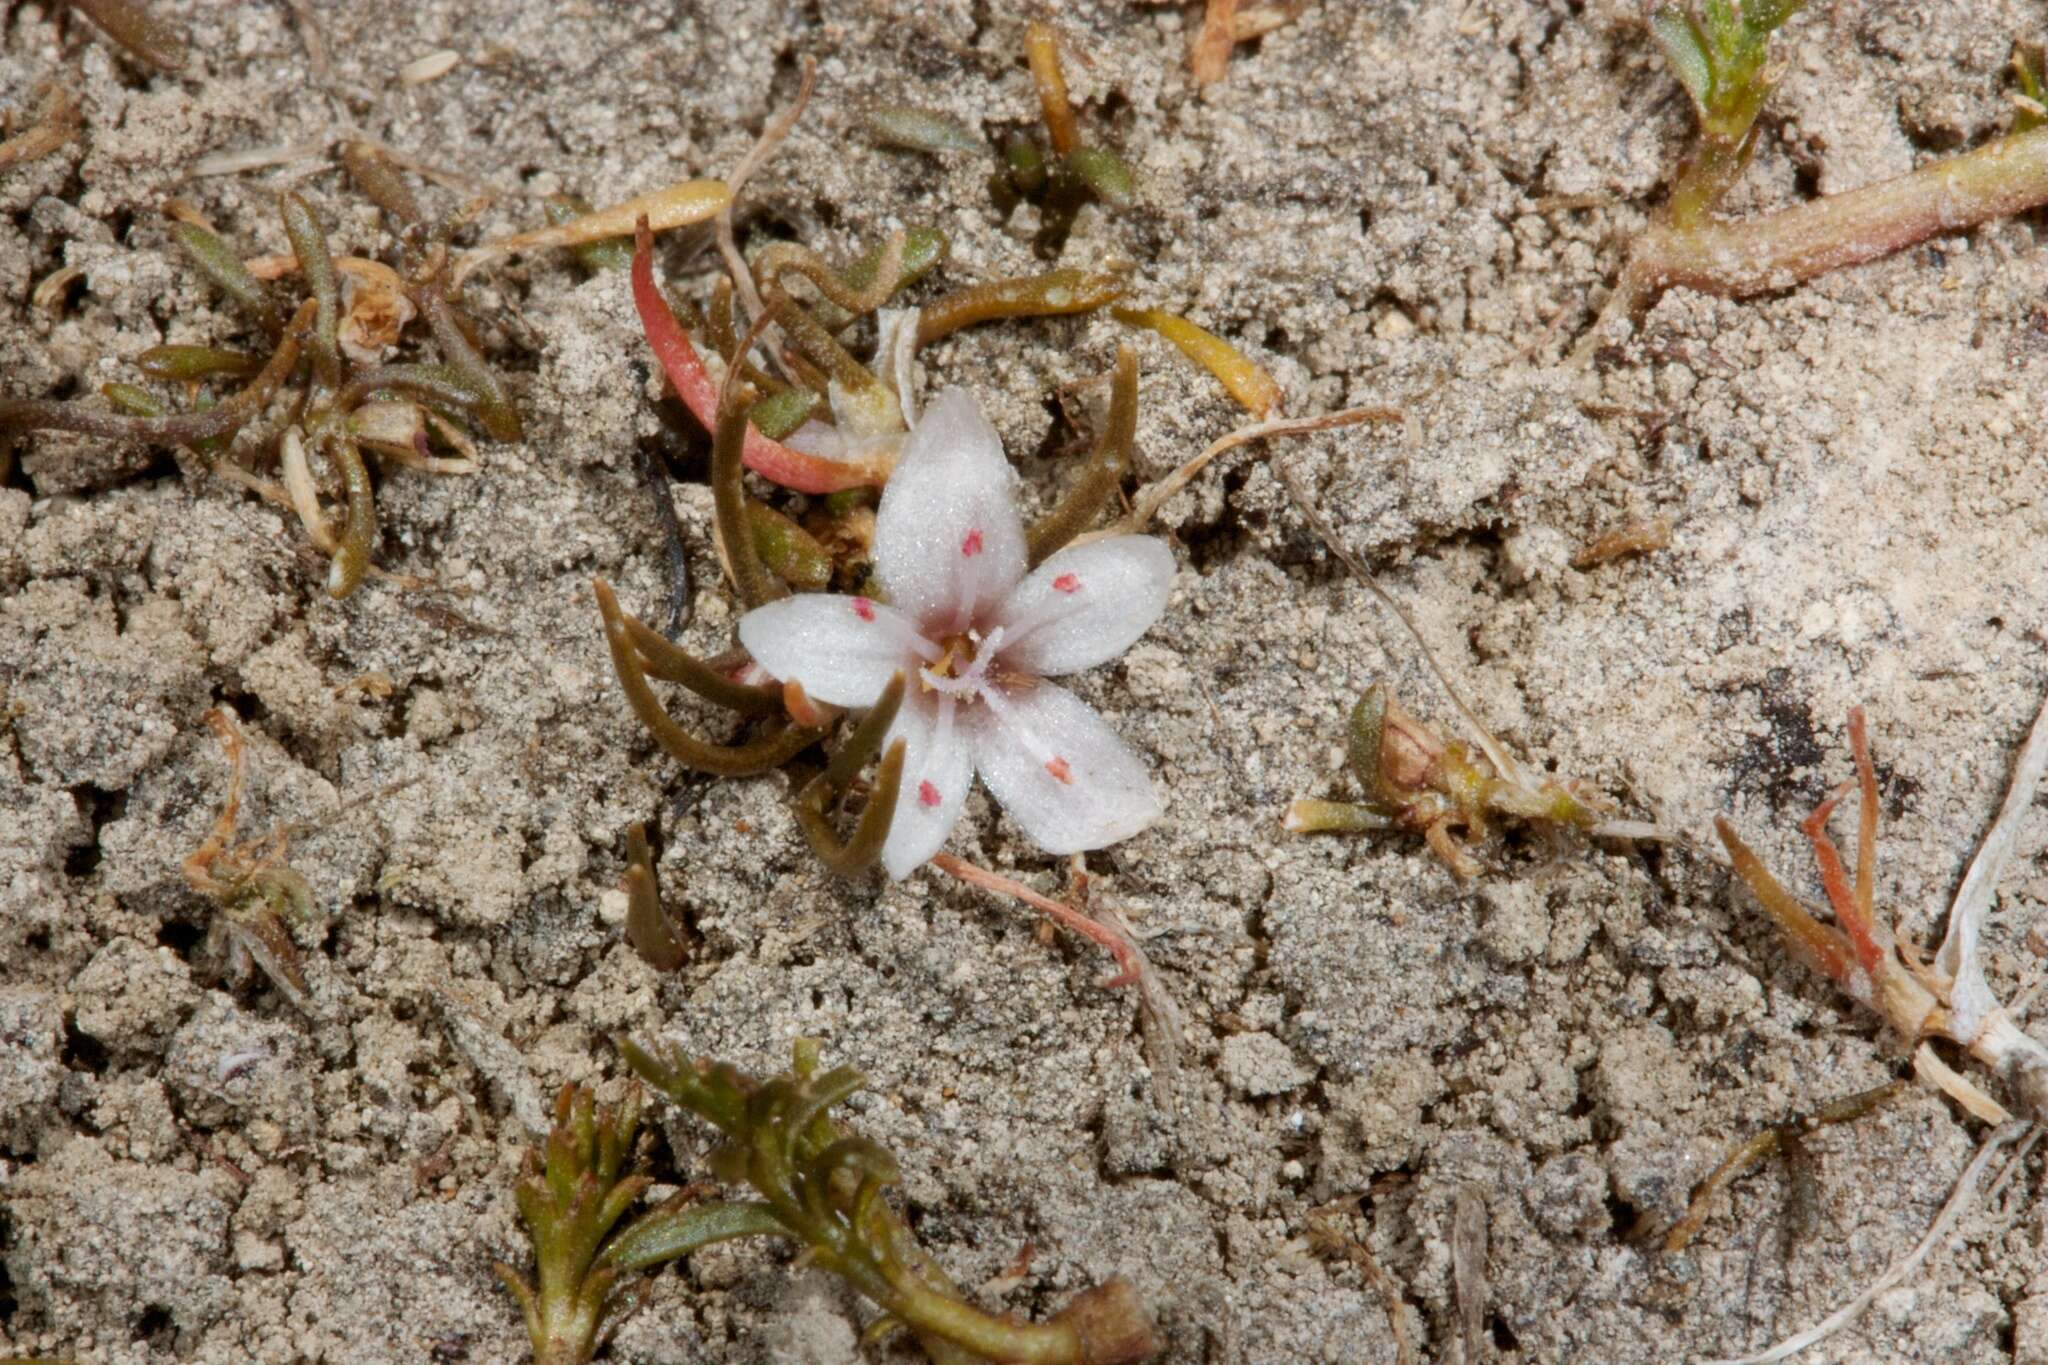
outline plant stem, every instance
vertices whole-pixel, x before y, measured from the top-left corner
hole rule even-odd
[[[1676,285],[1731,298],[1789,287],[1832,270],[1879,258],[1941,233],[1961,230],[2048,203],[2048,127],[1997,140],[1975,151],[1938,161],[1894,179],[1755,218],[1731,221],[1665,222],[1643,233],[1599,319],[1578,350],[1582,360],[1603,337],[1613,316],[1639,314],[1661,290]]]
[[[915,1334],[935,1336],[986,1359],[1021,1365],[1068,1365],[1085,1359],[1081,1338],[1071,1326],[1061,1323],[1021,1324],[988,1314],[958,1299],[904,1277],[880,1301]]]

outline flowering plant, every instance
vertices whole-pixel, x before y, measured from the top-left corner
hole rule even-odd
[[[1157,539],[1115,534],[1060,550],[1033,567],[1015,496],[1016,480],[997,435],[971,394],[956,387],[939,395],[912,430],[878,508],[872,557],[880,596],[803,593],[756,607],[740,620],[739,636],[749,655],[776,680],[799,684],[810,698],[839,707],[873,707],[899,672],[910,681],[883,745],[904,741],[903,774],[881,859],[890,877],[901,878],[940,849],[959,817],[976,772],[1030,839],[1052,853],[1082,852],[1126,839],[1151,824],[1163,809],[1142,762],[1090,707],[1048,679],[1095,666],[1121,655],[1164,611],[1174,572],[1173,556]]]

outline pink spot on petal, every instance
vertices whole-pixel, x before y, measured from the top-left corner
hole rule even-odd
[[[1082,583],[1077,574],[1067,573],[1059,576],[1053,581],[1052,586],[1057,591],[1070,594],[1078,591]]]
[[[918,794],[920,802],[927,807],[938,807],[942,802],[941,794],[935,784],[928,780],[922,780],[919,785]]]
[[[982,552],[984,544],[981,529],[975,528],[968,531],[961,544],[961,552],[963,556],[970,557],[977,555]]]
[[[864,597],[855,597],[852,602],[853,611],[863,622],[872,622],[877,618],[872,601]]]
[[[1073,780],[1069,764],[1064,758],[1056,756],[1044,765],[1049,774],[1061,783],[1071,785]]]

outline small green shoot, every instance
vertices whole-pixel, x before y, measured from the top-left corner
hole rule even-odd
[[[636,823],[627,828],[628,864],[624,880],[628,902],[626,938],[642,959],[661,972],[675,972],[688,958],[687,932],[664,909],[657,872],[644,825]]]
[[[1731,297],[1781,290],[1833,270],[1883,257],[1938,234],[1957,232],[2048,203],[2048,131],[2032,118],[2041,70],[2023,57],[2018,64],[2020,115],[2011,134],[1968,152],[1926,164],[1900,177],[1745,220],[1718,220],[1711,212],[1740,175],[1755,148],[1757,115],[1772,87],[1769,36],[1797,11],[1803,0],[1702,0],[1697,10],[1663,2],[1652,12],[1651,30],[1693,103],[1701,125],[1698,143],[1678,168],[1665,214],[1638,238],[1609,298],[1573,358],[1584,364],[1611,334],[1613,322],[1638,318],[1665,288],[1680,286]]]
[[[1754,149],[1757,116],[1773,85],[1768,63],[1771,35],[1802,7],[1806,0],[1701,0],[1697,13],[1680,4],[1661,3],[1650,15],[1650,28],[1677,77],[1692,100],[1701,126],[1698,146],[1682,166],[1672,192],[1668,216],[1673,224],[1685,228],[1697,224],[1740,175]]]
[[[627,1174],[639,1122],[639,1096],[636,1088],[617,1104],[597,1105],[589,1091],[566,1084],[556,1098],[553,1125],[541,1151],[527,1151],[515,1193],[519,1214],[534,1247],[538,1283],[533,1285],[503,1261],[493,1267],[521,1305],[538,1365],[585,1365],[633,1307],[638,1285],[628,1280],[616,1252],[622,1240],[612,1231],[652,1181],[645,1173]],[[637,1229],[659,1215],[648,1215],[632,1225]]]
[[[1136,200],[1136,181],[1128,163],[1114,152],[1084,140],[1069,94],[1053,28],[1036,20],[1027,27],[1026,54],[1039,97],[1047,143],[1041,144],[1024,133],[1011,136],[1001,149],[999,169],[991,176],[988,188],[999,212],[1006,217],[1024,202],[1036,206],[1040,213],[1040,226],[1032,244],[1039,255],[1052,260],[1060,255],[1082,208],[1097,202],[1119,209],[1129,208]]]
[[[2012,63],[2016,88],[2011,96],[2016,109],[2012,133],[2027,133],[2048,124],[2048,48],[2038,45],[2016,45]]]

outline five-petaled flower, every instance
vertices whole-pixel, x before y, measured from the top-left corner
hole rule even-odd
[[[1014,491],[1016,480],[997,435],[970,394],[957,388],[939,395],[912,430],[879,504],[872,551],[879,597],[803,593],[749,611],[738,624],[741,643],[772,677],[797,683],[817,701],[848,707],[872,706],[895,673],[903,672],[910,686],[885,743],[907,740],[903,781],[881,862],[898,879],[939,851],[957,820],[976,771],[1027,836],[1049,852],[1064,854],[1102,847],[1142,831],[1162,809],[1143,763],[1083,701],[1044,679],[1095,666],[1119,655],[1150,628],[1164,610],[1175,570],[1171,551],[1152,537],[1120,534],[1065,548],[1031,570]]]

